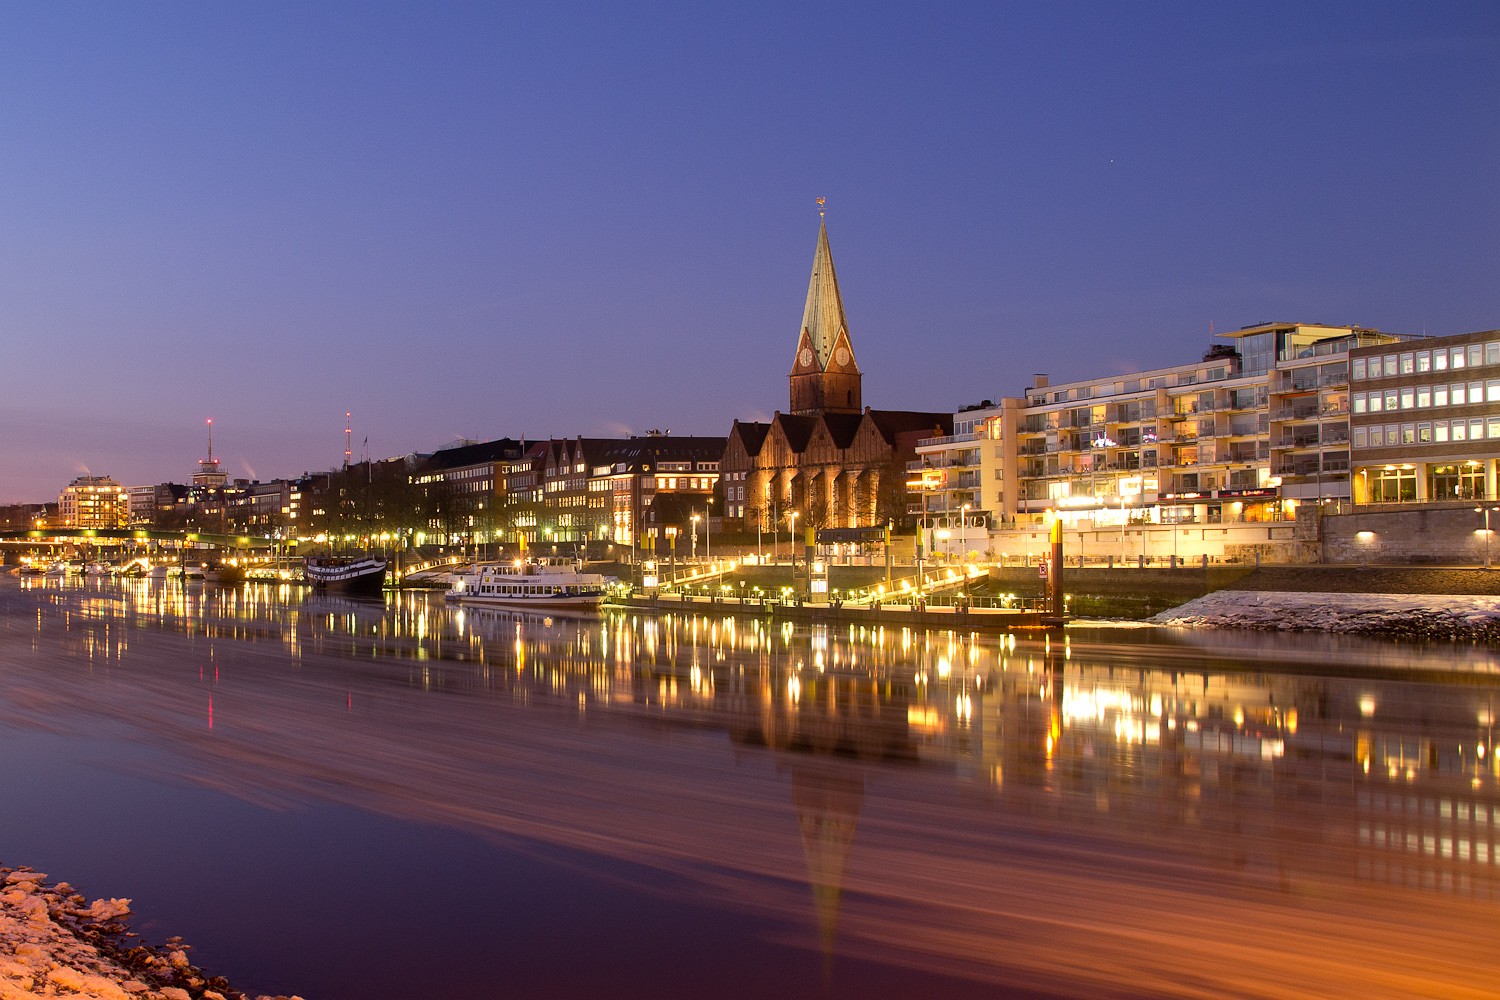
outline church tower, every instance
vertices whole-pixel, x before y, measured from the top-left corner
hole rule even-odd
[[[862,409],[861,387],[862,375],[854,359],[822,211],[820,198],[820,229],[794,363],[790,377],[790,413],[801,415],[816,415],[822,413],[860,413]]]

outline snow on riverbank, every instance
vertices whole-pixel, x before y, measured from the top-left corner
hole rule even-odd
[[[65,882],[48,885],[46,875],[24,868],[0,868],[0,1000],[42,997],[69,997],[84,1000],[244,1000],[245,995],[217,977],[210,977],[187,961],[188,946],[173,938],[160,950],[143,945],[131,937],[122,921],[129,913],[129,899],[101,899],[89,902]],[[298,1000],[262,997],[258,1000]]]
[[[1155,616],[1151,621],[1165,625],[1281,631],[1317,631],[1394,638],[1444,639],[1500,643],[1500,597],[1451,595],[1322,593],[1219,590]]]

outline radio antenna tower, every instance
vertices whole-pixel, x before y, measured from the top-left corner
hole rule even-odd
[[[346,448],[344,454],[344,469],[348,470],[351,460],[352,452],[351,448],[352,436],[351,412],[346,411]]]

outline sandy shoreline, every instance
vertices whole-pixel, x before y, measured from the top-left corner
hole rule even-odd
[[[130,899],[86,899],[65,882],[50,883],[47,876],[25,867],[0,867],[0,1000],[40,997],[69,997],[84,1000],[251,1000],[247,995],[192,965],[187,956],[190,947],[174,937],[159,948],[144,944],[130,934],[125,919],[129,914]],[[299,1000],[295,998],[258,997],[254,1000]]]

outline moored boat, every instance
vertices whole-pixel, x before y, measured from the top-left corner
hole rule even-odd
[[[616,578],[595,573],[583,573],[575,561],[558,559],[541,560],[477,565],[467,572],[458,574],[452,589],[444,596],[448,600],[470,605],[549,609],[593,609],[603,603],[611,587],[619,582]]]
[[[319,557],[307,557],[304,561],[304,574],[306,579],[315,589],[338,593],[380,594],[384,585],[387,563],[385,559],[371,556],[355,557],[323,556]]]

